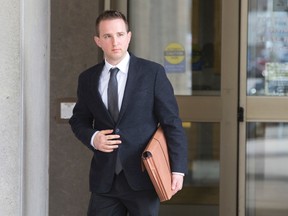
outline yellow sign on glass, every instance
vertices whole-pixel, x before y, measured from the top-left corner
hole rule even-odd
[[[177,43],[171,43],[167,45],[164,52],[165,59],[168,63],[173,64],[178,64],[184,61],[185,57],[185,50],[183,46],[181,44]]]

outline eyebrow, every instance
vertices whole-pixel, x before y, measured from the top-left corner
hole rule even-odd
[[[110,36],[114,34],[111,33],[106,33],[101,36]],[[124,31],[120,31],[122,32],[116,32],[116,34],[125,34],[127,32]]]

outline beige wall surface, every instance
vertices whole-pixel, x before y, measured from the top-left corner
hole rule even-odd
[[[90,151],[74,137],[69,124],[59,117],[60,102],[70,101],[76,98],[77,79],[80,73],[87,68],[97,63],[99,51],[93,41],[95,20],[98,14],[99,1],[89,0],[65,0],[61,1],[55,0],[51,0],[51,53],[50,120],[50,154],[49,197],[49,215],[54,216],[74,216],[85,215],[87,210],[90,195],[88,185],[88,178],[91,159],[92,155]]]

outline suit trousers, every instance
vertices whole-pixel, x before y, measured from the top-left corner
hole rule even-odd
[[[160,202],[155,190],[148,190],[134,191],[129,185],[126,179],[125,175],[122,170],[119,175],[115,175],[113,185],[111,191],[107,193],[101,194],[95,193],[91,193],[87,216],[142,216],[158,216],[159,210]]]

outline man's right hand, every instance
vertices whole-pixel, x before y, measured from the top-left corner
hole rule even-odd
[[[117,149],[119,144],[121,144],[120,135],[114,134],[112,129],[107,129],[109,130],[104,130],[100,131],[96,134],[94,138],[93,143],[95,149],[100,151],[109,153],[114,151],[114,149]]]

